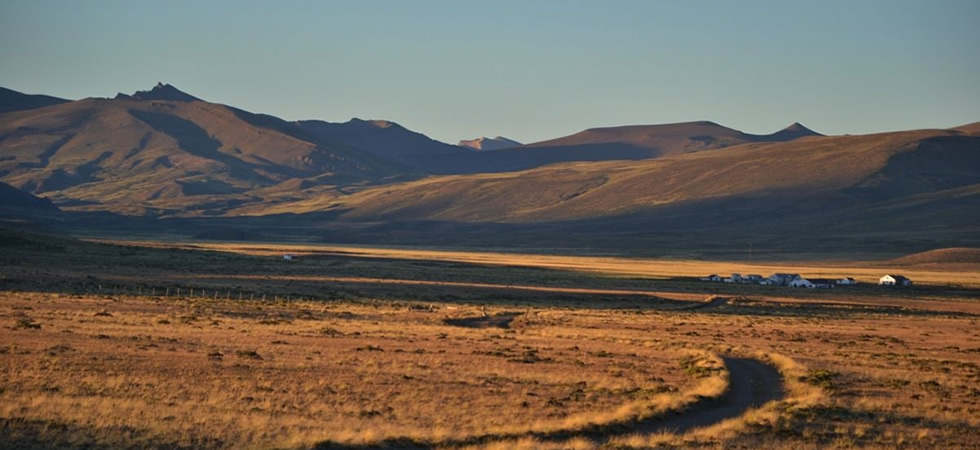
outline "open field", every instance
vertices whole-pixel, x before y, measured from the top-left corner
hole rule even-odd
[[[326,300],[372,298],[454,303],[460,301],[500,304],[549,304],[559,300],[563,305],[594,307],[601,299],[603,307],[683,307],[685,303],[712,295],[751,297],[755,301],[786,303],[813,302],[864,307],[916,310],[922,303],[914,300],[929,299],[931,310],[977,313],[977,302],[969,301],[980,296],[980,288],[974,285],[978,272],[962,271],[937,272],[900,270],[918,283],[911,289],[882,288],[868,283],[846,289],[824,290],[802,290],[780,287],[701,282],[678,273],[703,274],[710,269],[744,268],[745,264],[689,261],[685,262],[588,257],[452,252],[399,249],[369,249],[279,245],[253,246],[246,244],[179,244],[155,242],[83,242],[8,231],[6,252],[0,256],[0,269],[4,270],[0,288],[71,293],[141,292],[145,290],[187,294],[191,288],[197,296],[255,299],[284,297]],[[751,267],[759,272],[800,270],[806,276],[823,273],[840,276],[854,273],[848,267],[773,265]],[[895,268],[858,267],[854,272],[884,273]],[[282,261],[282,252],[300,255],[298,261]],[[928,284],[930,274],[942,283]]]
[[[548,332],[549,324],[586,320],[578,315],[544,310],[523,316],[509,328],[477,329],[444,324],[446,318],[481,314],[478,308],[466,307],[432,311],[387,305],[201,301],[134,298],[7,294],[2,297],[5,323],[3,415],[9,429],[14,420],[64,423],[91,429],[136,427],[146,440],[208,446],[312,444],[327,439],[351,443],[398,437],[425,439],[560,428],[614,412],[659,395],[693,389],[698,379],[685,375],[677,362],[687,355],[682,346],[650,341],[621,345],[608,341],[612,336],[576,325]],[[544,332],[524,333],[526,327],[540,328]]]
[[[922,284],[953,284],[980,288],[980,263],[936,264],[924,269],[908,264],[892,264],[888,262],[841,262],[837,263],[779,262],[765,262],[751,263],[731,261],[707,261],[589,256],[546,255],[522,253],[473,252],[403,248],[294,244],[213,243],[205,242],[179,244],[147,241],[103,241],[111,243],[159,248],[202,249],[262,256],[281,256],[287,253],[299,256],[343,256],[430,261],[447,261],[473,264],[551,269],[627,277],[662,279],[682,277],[702,277],[712,273],[726,275],[734,272],[744,274],[755,273],[767,275],[777,272],[800,273],[810,277],[827,278],[850,276],[863,283],[875,284],[884,273],[899,272]]]
[[[698,395],[720,396],[727,378],[711,355],[783,355],[798,367],[786,398],[709,428],[678,436],[662,431],[647,434],[618,431],[598,441],[640,447],[659,442],[797,446],[894,445],[968,447],[978,444],[970,431],[979,425],[980,338],[976,317],[937,316],[925,318],[856,313],[839,318],[777,315],[766,306],[727,305],[708,311],[609,310],[531,307],[522,309],[507,328],[458,326],[445,319],[489,316],[514,310],[461,305],[430,308],[413,303],[371,302],[261,302],[118,296],[77,296],[7,292],[0,295],[2,399],[3,440],[16,445],[186,446],[223,448],[391,444],[425,446],[593,446],[589,426],[632,421],[688,405],[689,414],[698,414]]]
[[[155,244],[117,245],[8,232],[0,245],[0,438],[9,448],[90,447],[296,448],[395,447],[440,448],[564,448],[676,446],[810,448],[862,446],[971,448],[980,445],[973,432],[980,423],[980,303],[969,272],[949,273],[945,282],[895,290],[870,286],[822,291],[693,282],[655,271],[671,270],[669,263],[629,260],[346,248],[250,247],[230,244],[199,248]],[[299,261],[282,262],[280,252],[300,254]]]

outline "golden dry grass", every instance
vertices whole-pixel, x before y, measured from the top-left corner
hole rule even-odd
[[[641,448],[652,446],[729,446],[758,448],[889,447],[974,447],[980,444],[970,432],[980,424],[980,306],[970,289],[845,290],[829,293],[770,288],[691,311],[692,300],[703,301],[713,284],[686,283],[686,291],[636,299],[617,292],[673,285],[623,276],[638,260],[367,249],[371,257],[336,256],[356,248],[214,245],[209,253],[54,241],[32,242],[0,256],[0,439],[11,446],[200,447],[302,448],[330,442],[343,445],[396,443],[487,448],[588,448],[602,443]],[[716,354],[768,360],[784,374],[787,397],[725,421],[681,435],[663,433],[628,435],[632,421],[690,407],[728,387]],[[508,329],[453,327],[447,319],[476,318],[503,312],[518,313]],[[320,301],[248,301],[251,292],[316,298]],[[299,254],[331,253],[335,256],[303,258],[290,264],[269,256],[286,250]],[[174,298],[174,287],[207,288],[209,298]],[[613,424],[621,430],[593,442],[595,424]],[[543,283],[516,295],[504,288],[520,282]],[[243,301],[214,299],[213,292],[246,293]],[[157,296],[92,294],[106,291],[146,293],[148,288]],[[334,295],[354,284],[361,294]]]
[[[92,429],[135,427],[150,441],[212,446],[308,446],[322,439],[353,444],[400,437],[434,441],[487,434],[567,429],[656,413],[694,401],[694,395],[716,395],[725,387],[715,378],[696,380],[680,371],[677,360],[692,351],[663,341],[640,339],[617,331],[615,323],[572,312],[536,310],[517,319],[512,330],[462,328],[443,324],[443,318],[483,313],[479,308],[459,307],[435,312],[352,304],[288,304],[87,297],[8,293],[0,295],[3,324],[2,372],[4,381],[0,414],[4,419],[40,420]]]
[[[3,382],[0,413],[8,439],[30,432],[55,434],[61,444],[74,445],[96,442],[139,447],[169,443],[199,447],[306,447],[325,441],[358,445],[404,437],[427,443],[491,434],[568,429],[649,415],[690,404],[698,395],[717,396],[726,386],[715,377],[697,378],[682,371],[678,361],[693,351],[704,364],[712,364],[711,354],[755,355],[770,360],[787,377],[788,397],[738,418],[680,436],[664,433],[613,438],[613,444],[641,448],[653,445],[738,445],[794,448],[856,446],[968,447],[980,443],[969,431],[979,426],[980,336],[975,317],[956,315],[911,316],[857,313],[841,315],[785,315],[775,306],[735,305],[714,313],[548,308],[525,308],[509,329],[474,329],[446,325],[445,318],[481,316],[484,307],[457,305],[428,310],[412,308],[410,304],[360,303],[250,302],[123,297],[70,296],[8,292],[0,294],[0,372]],[[524,437],[473,443],[480,448],[591,448],[595,443],[582,438],[555,442]]]
[[[674,338],[728,353],[750,352],[752,348],[764,348],[754,354],[778,367],[787,385],[787,397],[723,422],[680,435],[664,432],[613,437],[609,443],[615,448],[672,448],[676,447],[741,448],[975,448],[980,443],[975,432],[980,423],[980,339],[975,318],[902,318],[871,316],[833,319],[821,318],[702,316],[676,321],[683,326],[671,327]],[[559,442],[524,439],[481,445],[473,448],[592,448],[578,440]]]

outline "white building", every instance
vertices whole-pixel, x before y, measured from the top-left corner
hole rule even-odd
[[[290,261],[294,260],[295,258],[295,256],[291,254],[284,254],[283,256],[283,260]]]
[[[843,277],[845,278],[838,279],[835,284],[842,285],[855,285],[859,283],[853,278],[849,277]]]
[[[879,285],[886,286],[911,286],[913,281],[901,275],[893,275],[889,274],[884,276],[879,279]]]
[[[802,279],[802,277],[798,274],[776,273],[769,277],[770,285],[785,286],[791,286],[791,283],[795,280]]]
[[[754,274],[750,274],[748,275],[747,275],[742,278],[742,282],[755,284],[759,284],[765,279],[761,276],[763,275]]]
[[[789,282],[788,286],[793,287],[813,288],[816,286],[811,282],[804,278],[798,276]]]

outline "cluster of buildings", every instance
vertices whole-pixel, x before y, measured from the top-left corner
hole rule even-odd
[[[813,278],[805,278],[799,274],[783,273],[777,273],[767,277],[755,274],[743,275],[734,272],[730,277],[722,277],[716,274],[700,278],[701,281],[779,286],[819,289],[830,289],[839,286],[847,286],[859,284],[854,278],[848,277],[837,279]],[[912,286],[911,280],[901,275],[893,275],[889,274],[880,278],[878,284],[884,286]]]

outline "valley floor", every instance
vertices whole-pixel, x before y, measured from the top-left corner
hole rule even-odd
[[[278,246],[263,253],[256,250],[127,246],[26,236],[5,240],[0,262],[0,438],[8,448],[90,447],[283,448],[415,447],[420,448],[642,448],[664,446],[815,448],[859,446],[973,448],[980,444],[973,432],[980,424],[980,301],[970,284],[933,284],[900,291],[871,287],[828,292],[752,286],[728,286],[609,272],[608,266],[536,266],[516,260],[456,259],[392,253],[358,254],[350,249],[316,253],[292,249],[298,261],[282,261]]]
[[[259,256],[280,257],[287,254],[298,258],[349,257],[451,262],[472,264],[550,269],[622,277],[640,277],[650,279],[699,278],[713,273],[727,276],[734,272],[744,274],[756,273],[766,275],[779,272],[801,273],[810,277],[829,278],[854,277],[859,283],[875,285],[883,274],[900,272],[920,283],[931,285],[956,285],[980,288],[980,264],[925,264],[913,265],[878,262],[845,261],[835,262],[782,261],[778,262],[712,261],[673,259],[630,258],[608,256],[584,256],[519,253],[505,253],[485,251],[458,251],[437,249],[331,245],[327,244],[232,243],[207,242],[179,243],[151,241],[95,240],[101,242],[142,247],[216,251]]]

